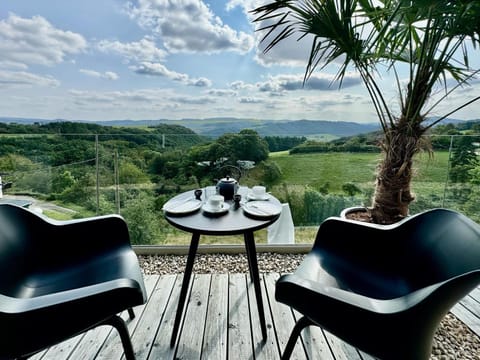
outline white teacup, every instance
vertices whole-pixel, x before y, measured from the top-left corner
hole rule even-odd
[[[262,198],[265,196],[266,192],[266,187],[264,186],[254,186],[253,185],[252,190],[253,197],[258,198]]]
[[[219,210],[221,209],[224,202],[224,196],[220,195],[213,195],[208,198],[208,204],[211,210]]]

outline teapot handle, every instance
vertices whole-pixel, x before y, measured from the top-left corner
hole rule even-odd
[[[233,165],[224,165],[220,167],[219,170],[226,168],[231,168],[235,169],[238,173],[238,177],[236,177],[237,182],[239,182],[243,174],[242,170],[238,167]],[[229,175],[228,177],[230,177]]]

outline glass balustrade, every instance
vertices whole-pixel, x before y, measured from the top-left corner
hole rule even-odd
[[[363,146],[356,144],[341,148],[325,145],[309,148],[295,147],[305,139],[299,138],[291,143],[274,136],[266,139],[255,134],[246,135],[232,134],[213,139],[191,134],[153,134],[120,133],[116,134],[0,134],[0,173],[3,190],[0,194],[2,202],[11,199],[28,199],[31,208],[55,219],[69,219],[109,213],[119,213],[128,221],[133,244],[168,245],[189,245],[190,235],[171,227],[163,218],[162,206],[168,199],[181,192],[215,185],[217,179],[227,176],[237,178],[240,184],[246,186],[263,185],[283,203],[289,204],[294,225],[296,243],[312,243],[319,224],[328,217],[338,215],[343,208],[357,205],[368,206],[373,195],[375,171],[381,156],[376,146]],[[480,136],[444,136],[429,137],[433,145],[433,154],[421,153],[415,158],[412,188],[416,198],[410,207],[411,214],[435,207],[444,207],[457,210],[480,222],[478,203],[480,196]],[[243,243],[241,238],[206,238],[201,243]],[[257,241],[267,243],[267,230],[256,235]]]

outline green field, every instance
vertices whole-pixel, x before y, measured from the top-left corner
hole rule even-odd
[[[350,182],[362,185],[374,184],[375,174],[376,167],[380,160],[380,154],[362,153],[331,153],[299,154],[289,155],[288,152],[271,153],[271,159],[277,163],[282,172],[282,182],[286,184],[320,186],[329,182],[329,190],[333,192],[341,192],[341,188],[344,183]],[[429,158],[428,154],[421,154],[416,158],[415,165],[415,172],[414,185],[422,183],[436,183],[443,184],[446,179],[448,164],[448,152],[436,152],[432,158]]]

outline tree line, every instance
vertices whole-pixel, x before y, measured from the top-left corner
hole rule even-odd
[[[0,173],[5,174],[4,180],[14,182],[11,191],[52,201],[79,209],[78,217],[101,213],[121,212],[128,222],[131,229],[133,243],[145,244],[162,242],[168,235],[167,226],[162,227],[162,205],[175,193],[188,189],[214,184],[216,179],[229,175],[236,177],[242,176],[241,183],[260,183],[270,186],[281,182],[282,174],[274,159],[269,157],[270,151],[279,151],[308,146],[315,143],[303,137],[262,137],[253,130],[245,129],[237,133],[225,134],[215,139],[200,136],[189,129],[175,125],[163,125],[141,128],[112,127],[81,123],[60,122],[47,124],[21,125],[0,123]],[[480,183],[480,167],[478,163],[477,148],[473,137],[459,136],[454,138],[449,180],[459,185],[454,196],[465,199],[465,204],[471,204],[476,187],[460,185]],[[372,133],[338,140],[326,144],[332,147],[354,148],[360,144],[374,148],[378,134]],[[464,130],[449,124],[435,128],[436,134],[451,135],[462,135],[477,131],[475,126]],[[305,214],[311,217],[319,202],[312,196],[293,205],[299,209],[306,204],[310,204]],[[431,136],[433,146],[447,149],[452,146],[450,137]],[[326,192],[324,201],[342,206],[344,200]],[[351,186],[343,190],[351,197],[356,196],[359,190]],[[98,185],[101,190],[97,198],[95,189]],[[235,173],[238,168],[241,174]]]

